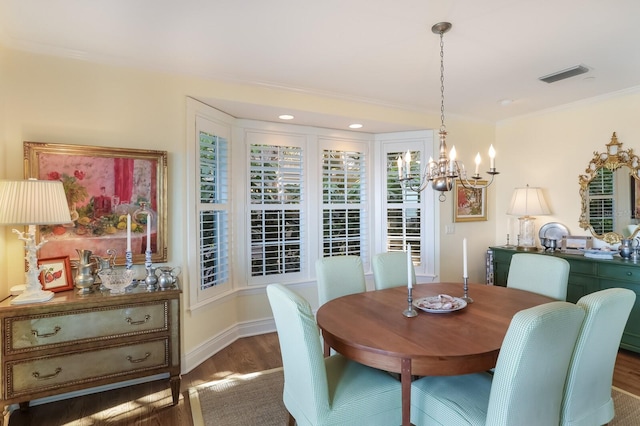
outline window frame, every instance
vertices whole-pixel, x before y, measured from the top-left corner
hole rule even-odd
[[[234,241],[232,237],[233,221],[233,206],[231,165],[233,164],[232,144],[232,129],[233,117],[213,109],[191,98],[187,98],[187,179],[186,198],[188,207],[186,210],[187,234],[198,236],[193,243],[187,243],[187,266],[188,276],[193,277],[189,282],[189,308],[193,310],[216,299],[221,295],[229,293],[233,288],[234,277],[232,255]],[[200,213],[204,211],[221,211],[226,211],[228,216],[226,234],[229,239],[227,244],[228,276],[226,282],[202,289],[200,283]],[[200,148],[200,140],[199,136],[201,130],[226,139],[227,143],[227,202],[222,205],[217,203],[215,210],[210,203],[201,203],[199,198],[200,180],[200,166],[199,162]]]

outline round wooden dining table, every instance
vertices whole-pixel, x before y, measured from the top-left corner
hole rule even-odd
[[[458,375],[485,371],[495,367],[499,351],[512,318],[518,311],[552,301],[549,297],[517,289],[479,284],[468,284],[468,296],[474,300],[461,310],[444,313],[430,313],[419,310],[416,317],[405,317],[402,312],[408,308],[408,291],[406,286],[354,294],[331,300],[320,307],[317,312],[317,323],[321,330],[326,348],[330,347],[347,358],[378,369],[400,374],[402,391],[402,426],[410,426],[411,377],[416,376]],[[430,283],[413,286],[413,300],[443,294],[459,297],[463,295],[463,283]]]

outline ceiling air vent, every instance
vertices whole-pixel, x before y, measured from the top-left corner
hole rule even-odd
[[[550,83],[565,79],[585,73],[589,71],[587,67],[583,65],[579,65],[560,71],[538,78],[540,80],[547,83]]]

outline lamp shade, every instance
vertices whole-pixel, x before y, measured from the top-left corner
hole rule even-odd
[[[70,223],[71,219],[67,200],[62,182],[58,181],[49,181],[30,179],[19,181],[0,181],[0,224],[9,225],[37,225]]]
[[[545,215],[550,214],[550,210],[544,198],[543,193],[541,188],[533,187],[527,187],[515,188],[507,213],[508,215],[526,216]]]

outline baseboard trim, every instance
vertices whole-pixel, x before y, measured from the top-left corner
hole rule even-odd
[[[184,354],[181,360],[181,373],[186,374],[208,359],[240,338],[263,334],[273,332],[276,330],[273,318],[258,320],[235,324],[222,332],[204,342],[191,351]]]

